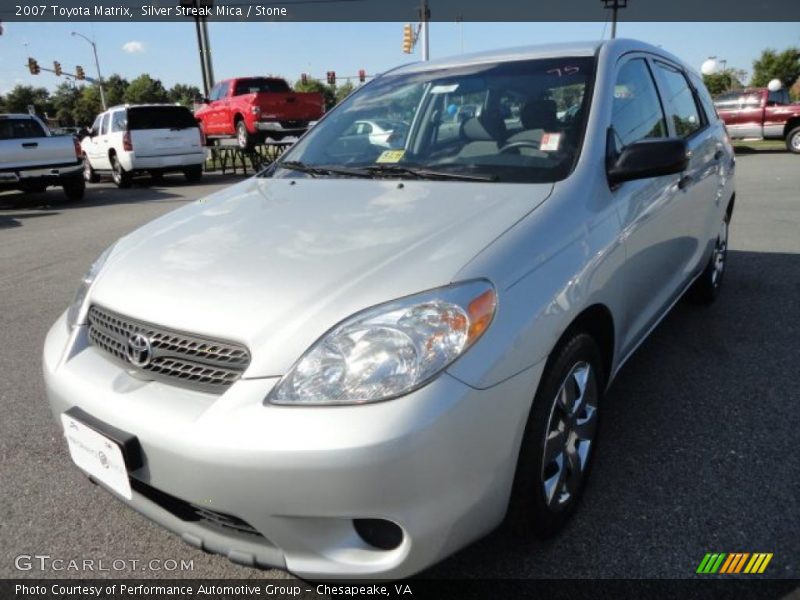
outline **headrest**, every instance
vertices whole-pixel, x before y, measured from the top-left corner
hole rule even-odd
[[[491,111],[484,111],[481,115],[467,119],[462,125],[462,135],[471,141],[502,141],[506,138],[507,132],[505,122],[499,113]]]
[[[529,130],[533,129],[552,130],[557,128],[557,109],[555,101],[551,99],[538,99],[536,100],[531,100],[525,103],[520,113],[520,120],[523,128]]]

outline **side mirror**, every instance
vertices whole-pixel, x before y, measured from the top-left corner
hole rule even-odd
[[[609,163],[607,169],[608,182],[612,185],[631,180],[641,179],[679,173],[686,169],[689,159],[688,149],[685,140],[674,138],[642,139],[625,147],[619,155],[615,157],[609,153]]]
[[[87,128],[83,127],[79,129],[77,133],[77,138],[78,136],[79,140],[91,135],[91,133]]]

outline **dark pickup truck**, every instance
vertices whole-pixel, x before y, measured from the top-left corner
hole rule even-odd
[[[736,139],[748,138],[763,139],[784,139],[789,151],[800,155],[800,104],[791,103],[788,91],[784,88],[774,91],[764,88],[749,88],[744,90],[727,92],[717,97],[714,101],[715,106],[719,115],[725,123],[730,137]]]

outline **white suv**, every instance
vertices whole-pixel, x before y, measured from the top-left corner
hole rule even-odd
[[[90,182],[98,182],[100,172],[110,172],[116,185],[121,188],[128,187],[134,174],[148,171],[155,179],[169,171],[183,171],[188,181],[198,181],[202,176],[202,166],[206,156],[200,128],[192,113],[184,106],[164,104],[115,106],[98,115],[90,131],[81,141],[84,164],[84,178]]]

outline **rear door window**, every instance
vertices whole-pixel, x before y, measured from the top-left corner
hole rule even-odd
[[[662,95],[669,118],[672,123],[677,136],[686,138],[703,128],[704,124],[694,95],[683,73],[670,65],[657,61],[655,63],[663,94]]]
[[[0,140],[22,139],[29,138],[46,137],[46,132],[38,122],[30,118],[0,118]]]
[[[179,106],[150,106],[148,107],[133,107],[128,109],[128,129],[132,131],[137,130],[162,129],[181,129],[197,127],[197,123],[193,115],[187,108]]]
[[[109,125],[110,117],[109,113],[105,113],[102,118],[100,131],[101,135],[106,135],[109,131]]]

